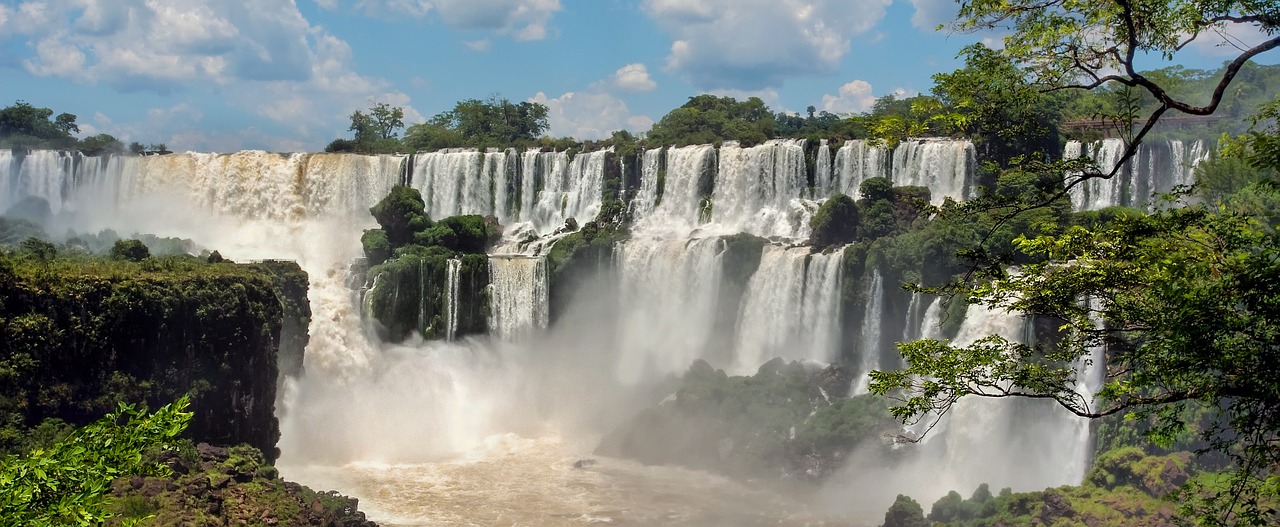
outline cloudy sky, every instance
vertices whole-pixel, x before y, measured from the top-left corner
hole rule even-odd
[[[0,105],[20,100],[78,115],[83,134],[105,132],[127,141],[164,142],[172,149],[214,151],[254,148],[282,151],[318,150],[335,137],[347,136],[348,114],[378,101],[405,107],[407,125],[451,108],[457,100],[495,95],[516,101],[533,100],[549,106],[552,135],[599,139],[620,128],[640,132],[691,96],[706,92],[740,97],[761,96],[774,110],[803,112],[808,105],[838,113],[865,111],[877,95],[928,92],[932,73],[958,68],[954,55],[965,45],[994,37],[934,31],[954,14],[954,4],[945,0],[22,0],[0,0]],[[1205,46],[1193,50],[1192,66],[1213,67],[1223,61],[1222,49]]]

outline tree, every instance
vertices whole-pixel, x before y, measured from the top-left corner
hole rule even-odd
[[[110,251],[110,256],[115,259],[127,260],[137,262],[141,261],[151,256],[149,249],[139,240],[133,238],[128,240],[116,240]]]
[[[548,108],[540,103],[528,102],[513,103],[507,99],[491,96],[488,100],[469,99],[457,102],[453,109],[433,116],[428,122],[411,126],[406,132],[406,144],[415,149],[433,149],[460,146],[483,147],[531,146],[548,128]]]
[[[161,465],[144,462],[143,452],[156,448],[167,448],[186,428],[192,416],[187,410],[189,400],[184,397],[150,414],[122,402],[115,412],[73,432],[69,437],[47,448],[34,450],[24,455],[8,455],[0,465],[0,523],[7,525],[51,526],[58,525],[99,525],[111,518],[107,496],[112,481],[120,477],[162,475],[166,469]]]
[[[338,139],[332,142],[326,147],[326,151],[333,152],[353,151],[364,153],[391,153],[402,150],[402,145],[397,136],[399,130],[403,128],[403,107],[391,107],[386,103],[377,103],[366,112],[358,110],[354,111],[349,118],[351,122],[348,130],[355,133],[353,140]]]
[[[955,28],[966,31],[995,30],[1006,33],[1002,55],[1016,63],[1028,65],[1032,83],[1046,90],[1095,89],[1112,83],[1146,91],[1157,104],[1138,119],[1142,124],[1130,139],[1118,165],[1083,171],[1066,183],[1067,189],[1089,178],[1113,178],[1137,150],[1138,144],[1168,111],[1194,115],[1211,115],[1217,110],[1234,78],[1251,58],[1280,46],[1280,36],[1273,36],[1252,47],[1242,48],[1228,63],[1207,102],[1200,104],[1176,97],[1167,84],[1137,70],[1137,61],[1150,55],[1173,60],[1188,44],[1208,33],[1252,26],[1265,35],[1274,35],[1280,22],[1280,5],[1270,1],[1240,0],[1092,0],[1081,2],[1069,0],[963,0]]]
[[[871,391],[898,399],[894,414],[909,421],[945,415],[960,399],[975,397],[1024,397],[1050,400],[1078,415],[1093,418],[1117,415],[1142,422],[1150,439],[1167,446],[1177,436],[1194,430],[1207,449],[1230,459],[1222,488],[1188,487],[1182,496],[1182,509],[1203,524],[1274,524],[1280,519],[1272,505],[1280,495],[1280,337],[1280,236],[1265,217],[1275,217],[1275,209],[1248,212],[1231,201],[1245,191],[1279,204],[1276,180],[1252,184],[1222,201],[1198,206],[1181,201],[1149,215],[1121,215],[1109,223],[1075,226],[1062,233],[1018,237],[1013,243],[1026,256],[1017,272],[1007,272],[1008,261],[982,258],[963,281],[932,291],[964,295],[972,304],[1063,321],[1058,341],[1036,348],[992,335],[960,348],[941,341],[923,340],[899,346],[908,367],[896,372],[872,372]],[[1139,73],[1134,66],[1137,57],[1156,54],[1169,59],[1204,32],[1238,24],[1255,24],[1265,35],[1275,35],[1280,9],[1275,2],[1179,0],[1095,0],[1089,1],[971,0],[961,3],[959,29],[999,29],[1008,32],[1001,57],[1028,67],[1029,81],[1043,91],[1118,89],[1139,119],[1116,167],[1080,167],[1051,192],[1024,192],[1030,179],[1004,176],[1008,210],[986,236],[999,237],[1000,227],[1032,211],[1058,205],[1071,187],[1091,178],[1113,178],[1156,124],[1170,111],[1193,115],[1213,115],[1245,62],[1280,45],[1277,36],[1242,51],[1228,62],[1206,103],[1198,105],[1173,93],[1178,77]],[[1090,363],[1095,349],[1104,352],[1107,379],[1096,400],[1075,392],[1078,369]],[[1254,169],[1276,169],[1272,153],[1242,152]],[[1261,146],[1276,135],[1274,128],[1258,131]],[[1131,91],[1145,92],[1154,102],[1144,106]],[[1189,424],[1186,417],[1197,412],[1205,417]]]

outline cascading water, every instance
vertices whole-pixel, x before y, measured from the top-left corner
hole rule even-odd
[[[923,186],[931,189],[931,203],[938,206],[948,197],[958,200],[969,198],[972,192],[970,178],[973,174],[975,162],[975,152],[973,144],[969,141],[928,139],[903,141],[894,151],[891,180],[895,186]]]
[[[873,271],[871,281],[868,286],[867,295],[867,305],[861,329],[858,352],[860,359],[859,367],[850,394],[858,395],[867,393],[870,380],[869,372],[880,369],[881,339],[880,325],[882,324],[884,299],[883,278],[878,268]]]
[[[813,191],[811,197],[815,199],[821,199],[833,194],[834,190],[833,171],[830,146],[827,139],[821,139],[818,149],[815,162]]]
[[[1094,178],[1073,187],[1070,191],[1073,207],[1078,210],[1097,210],[1113,206],[1130,206],[1150,210],[1157,204],[1152,198],[1153,194],[1168,192],[1178,186],[1194,183],[1194,171],[1196,166],[1207,158],[1209,152],[1204,141],[1165,140],[1143,142],[1129,162],[1108,179]],[[1085,145],[1078,141],[1069,141],[1064,148],[1064,158],[1069,159],[1084,157],[1093,161],[1100,172],[1109,173],[1119,165],[1125,149],[1124,140],[1109,138]]]
[[[835,359],[840,334],[839,330],[842,250],[827,254],[811,254],[807,247],[791,248],[770,245],[765,247],[759,269],[752,275],[743,298],[732,370],[737,373],[752,374],[760,365],[774,357],[781,357],[787,360],[811,360],[826,363]]]
[[[516,340],[546,327],[549,319],[546,264],[543,258],[520,256],[502,256],[494,255],[489,258],[491,278],[490,292],[491,304],[490,328],[492,333],[504,340]]]
[[[447,286],[447,313],[446,340],[451,341],[455,340],[458,328],[459,312],[459,286],[460,278],[461,260],[457,259],[449,259],[447,262],[446,274]]]
[[[616,249],[620,268],[622,317],[615,375],[620,382],[630,384],[685,369],[696,359],[703,358],[712,335],[711,315],[718,308],[717,301],[723,271],[722,256],[725,243],[718,238],[703,238],[690,240],[636,237]]]
[[[890,174],[889,170],[890,152],[883,146],[864,140],[851,140],[845,142],[837,152],[834,164],[835,190],[857,199],[860,197],[859,190],[863,181],[873,177],[883,177],[888,178]]]
[[[853,140],[817,159],[812,189],[806,181],[803,141],[774,141],[749,148],[700,146],[649,150],[641,154],[632,238],[615,247],[617,292],[605,300],[619,305],[615,327],[550,323],[548,259],[518,255],[491,255],[489,301],[492,338],[394,346],[369,341],[359,318],[359,299],[345,284],[350,259],[360,255],[360,232],[374,225],[367,210],[404,176],[428,195],[433,219],[455,212],[489,214],[546,234],[572,217],[584,224],[600,209],[607,153],[452,151],[412,156],[240,153],[68,159],[76,155],[0,152],[0,198],[9,203],[34,194],[59,203],[54,212],[91,226],[188,237],[233,259],[294,258],[310,273],[313,319],[305,366],[308,377],[289,383],[282,415],[282,464],[288,473],[347,486],[396,523],[477,521],[465,511],[497,510],[530,524],[547,523],[545,510],[581,511],[666,509],[658,497],[650,509],[633,505],[658,480],[669,486],[698,482],[699,490],[721,488],[698,473],[643,468],[605,459],[600,471],[571,471],[572,461],[589,450],[593,429],[563,425],[567,398],[586,408],[633,386],[685,370],[700,357],[737,373],[749,373],[771,357],[831,361],[850,340],[857,346],[862,392],[867,370],[880,366],[880,346],[894,338],[880,329],[902,325],[904,313],[890,301],[892,287],[878,269],[871,274],[862,330],[841,327],[842,251],[810,254],[810,248],[765,244],[758,268],[735,283],[727,279],[723,233],[750,232],[794,238],[806,236],[809,200],[840,190],[854,196],[865,178],[892,174],[897,184],[929,182],[935,199],[969,193],[964,157],[973,148],[962,142],[909,142],[890,173],[890,151]],[[926,443],[920,467],[897,467],[904,484],[877,486],[927,499],[927,492],[971,489],[979,480],[1026,489],[1080,481],[1079,455],[1088,433],[1061,434],[1065,422],[1046,410],[1043,415],[967,402]],[[906,338],[939,336],[942,302],[913,296],[906,313]],[[988,332],[1022,327],[1022,319],[971,309],[957,342]],[[457,335],[458,266],[449,261],[447,338]],[[613,498],[599,496],[618,486],[632,493]],[[929,474],[930,489],[915,491],[922,474]],[[728,313],[733,325],[717,326],[717,313]],[[882,516],[892,496],[870,508]],[[373,474],[390,471],[404,480],[387,480]],[[389,504],[418,501],[429,510]],[[1060,443],[1045,439],[1056,426]],[[732,282],[741,299],[725,293]],[[458,516],[440,521],[442,509]]]
[[[780,236],[800,238],[808,236],[808,220],[811,213],[801,202],[806,188],[803,140],[773,140],[757,146],[744,148],[733,142],[727,142],[721,147],[710,218],[726,232],[748,232],[763,236]]]

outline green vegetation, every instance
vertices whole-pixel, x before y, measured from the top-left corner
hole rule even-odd
[[[182,398],[149,414],[121,402],[116,411],[72,432],[64,438],[43,448],[35,448],[22,454],[7,454],[0,463],[0,522],[6,525],[43,526],[68,525],[98,525],[112,518],[113,503],[107,496],[112,481],[122,477],[166,474],[166,468],[157,463],[144,461],[144,453],[154,449],[167,449],[186,427],[193,414],[186,411],[187,399]]]
[[[857,232],[859,220],[857,207],[852,198],[842,194],[836,194],[825,201],[810,220],[811,233],[809,243],[816,247],[824,247],[846,243],[853,241]]]
[[[77,140],[73,135],[80,132],[76,115],[62,112],[54,117],[54,110],[35,106],[19,99],[13,105],[0,109],[0,148],[78,150],[88,155],[119,154],[126,153],[125,145],[113,136],[103,133]],[[153,145],[152,150],[164,150],[164,145]],[[141,153],[147,149],[141,147],[132,153]]]
[[[370,267],[365,275],[372,286],[366,298],[367,313],[381,324],[382,336],[388,341],[401,341],[413,334],[429,339],[448,337],[448,280],[450,265],[456,265],[459,283],[456,337],[486,332],[488,322],[488,299],[486,290],[490,280],[486,249],[501,236],[501,228],[496,222],[477,215],[453,216],[433,223],[425,212],[420,192],[410,187],[398,186],[369,210],[382,228],[365,231],[361,239]]]
[[[762,100],[756,97],[740,102],[731,97],[723,97],[707,94],[692,97],[682,106],[670,112],[654,124],[648,135],[648,140],[656,144],[680,146],[695,144],[719,143],[725,140],[737,140],[746,145],[757,144],[775,136],[774,130],[775,124],[774,116]]]
[[[762,366],[755,376],[727,376],[723,370],[714,370],[704,361],[697,361],[683,377],[673,395],[657,405],[646,409],[604,439],[597,452],[631,458],[650,464],[676,463],[746,477],[793,477],[817,481],[838,469],[844,454],[862,444],[879,444],[879,432],[893,424],[882,399],[862,396],[847,399],[851,379],[842,367],[836,366],[811,371],[798,363],[775,359]]]
[[[0,405],[0,449],[11,450],[22,444],[26,431],[51,418],[82,425],[113,409],[119,401],[157,406],[189,394],[196,414],[190,429],[193,437],[211,442],[252,444],[274,458],[278,431],[273,409],[277,376],[276,347],[281,332],[282,302],[272,278],[251,266],[212,264],[193,256],[152,257],[137,261],[45,252],[54,245],[37,240],[23,244],[43,249],[0,256]]]
[[[391,106],[385,103],[377,103],[366,112],[356,110],[350,117],[351,123],[348,130],[354,132],[353,139],[336,139],[325,148],[325,152],[353,152],[371,154],[386,154],[404,151],[403,145],[398,137],[398,130],[404,128],[403,117],[403,108]]]
[[[453,109],[436,115],[426,122],[410,126],[405,135],[405,144],[412,150],[433,150],[456,147],[521,147],[534,146],[548,127],[548,108],[540,103],[528,102],[513,103],[504,98],[491,97],[487,100],[470,99],[457,102]]]
[[[963,254],[970,260],[965,280],[933,291],[958,295],[970,301],[1061,320],[1061,334],[1034,347],[991,336],[959,349],[944,341],[923,340],[899,346],[908,367],[900,372],[873,372],[872,391],[899,400],[893,414],[906,421],[944,413],[964,396],[1046,398],[1079,415],[1092,418],[1121,417],[1159,448],[1198,445],[1200,476],[1172,477],[1187,467],[1183,457],[1149,461],[1141,450],[1108,450],[1094,467],[1108,475],[1079,487],[1012,497],[980,524],[1026,524],[1036,515],[1046,524],[1057,518],[1083,518],[1090,525],[1133,522],[1132,510],[1154,515],[1149,524],[1168,523],[1173,513],[1142,500],[1180,488],[1177,514],[1205,525],[1276,523],[1280,417],[1274,410],[1280,382],[1275,372],[1280,244],[1274,222],[1277,200],[1274,147],[1277,130],[1265,116],[1275,108],[1268,103],[1250,131],[1236,138],[1201,172],[1207,177],[1194,204],[1185,188],[1152,215],[1116,209],[1065,217],[1064,189],[1092,178],[1110,178],[1118,168],[1024,162],[995,167],[996,185],[980,199],[959,207],[941,207],[938,223],[954,213],[986,216],[995,221]],[[1068,101],[1076,111],[1099,101],[1108,103],[1127,145],[1126,159],[1167,114],[1208,115],[1217,113],[1229,85],[1247,69],[1245,61],[1280,44],[1280,37],[1241,51],[1210,83],[1216,90],[1204,100],[1177,90],[1206,80],[1179,68],[1139,74],[1132,66],[1134,54],[1159,53],[1171,58],[1204,29],[1237,23],[1257,23],[1269,34],[1276,28],[1275,5],[1244,2],[1004,2],[983,0],[962,5],[959,28],[1008,30],[1003,51],[986,52],[978,65],[1007,61],[1032,67],[1020,75],[1037,89],[1086,88]],[[1075,366],[1095,345],[1108,348],[1108,378],[1096,402],[1074,393]],[[1112,482],[1132,482],[1141,473],[1142,489],[1127,512],[1113,502],[1108,515],[1083,508],[1121,489]],[[995,90],[1018,77],[998,74],[972,80],[970,91]],[[998,118],[990,125],[998,136],[1021,125]],[[967,521],[962,515],[939,512],[940,521]]]

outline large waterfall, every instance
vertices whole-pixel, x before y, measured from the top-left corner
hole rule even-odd
[[[313,315],[303,377],[285,383],[280,462],[288,475],[359,495],[363,505],[390,524],[420,524],[424,515],[451,524],[502,522],[545,525],[614,513],[640,524],[742,524],[743,509],[768,505],[771,524],[805,524],[788,501],[696,472],[604,459],[601,471],[573,471],[573,461],[589,455],[596,437],[698,359],[734,374],[750,374],[774,356],[812,363],[845,362],[857,373],[855,392],[866,392],[866,370],[887,366],[891,342],[940,335],[944,306],[935,298],[903,292],[889,268],[865,265],[838,248],[819,253],[805,244],[809,219],[822,200],[838,191],[855,197],[868,177],[887,177],[896,185],[927,185],[934,203],[973,196],[973,144],[956,140],[912,140],[893,149],[863,141],[812,145],[800,140],[777,140],[751,146],[729,143],[644,150],[626,162],[637,166],[622,170],[613,150],[573,153],[533,150],[454,150],[404,156],[248,152],[125,157],[0,150],[0,211],[34,195],[47,201],[54,216],[48,232],[114,230],[189,238],[232,259],[295,258],[309,274]],[[398,183],[420,189],[432,219],[455,214],[492,215],[508,228],[509,240],[489,260],[489,336],[389,345],[371,337],[360,317],[359,294],[346,284],[352,260],[361,256],[360,232],[375,225],[367,210]],[[980,481],[1025,490],[1080,482],[1089,444],[1088,430],[1042,406],[967,404],[932,432],[918,465],[886,467],[856,457],[834,489],[873,487],[866,510],[880,516],[897,492],[928,500],[953,489],[968,493]],[[606,278],[556,305],[555,268],[543,245],[520,243],[530,236],[546,240],[571,217],[581,225],[597,216],[607,195],[605,181],[614,170],[636,174],[624,193],[634,220],[629,238],[599,259]],[[971,307],[955,340],[962,343],[993,332],[1021,338],[1025,320]],[[1175,166],[1172,154],[1145,162],[1154,175],[1123,180],[1141,191],[1164,188],[1170,181],[1158,171]],[[446,337],[454,338],[458,320],[459,263],[448,262]],[[1111,188],[1079,198],[1085,209],[1102,205]],[[1102,156],[1102,151],[1077,145],[1077,155]],[[1196,147],[1184,147],[1176,156],[1195,157]],[[759,236],[747,242],[730,236],[744,232]],[[719,516],[698,516],[708,506]],[[492,514],[479,522],[467,514]]]
[[[1070,194],[1074,208],[1078,210],[1096,210],[1113,206],[1126,206],[1142,209],[1150,209],[1156,205],[1153,195],[1169,192],[1178,186],[1194,184],[1194,170],[1197,164],[1206,159],[1210,152],[1204,141],[1165,140],[1144,142],[1132,158],[1109,179],[1093,178],[1072,188]],[[1119,165],[1126,146],[1121,139],[1110,138],[1087,144],[1071,140],[1065,145],[1064,158],[1068,159],[1084,157],[1093,161],[1100,172],[1109,173]]]

